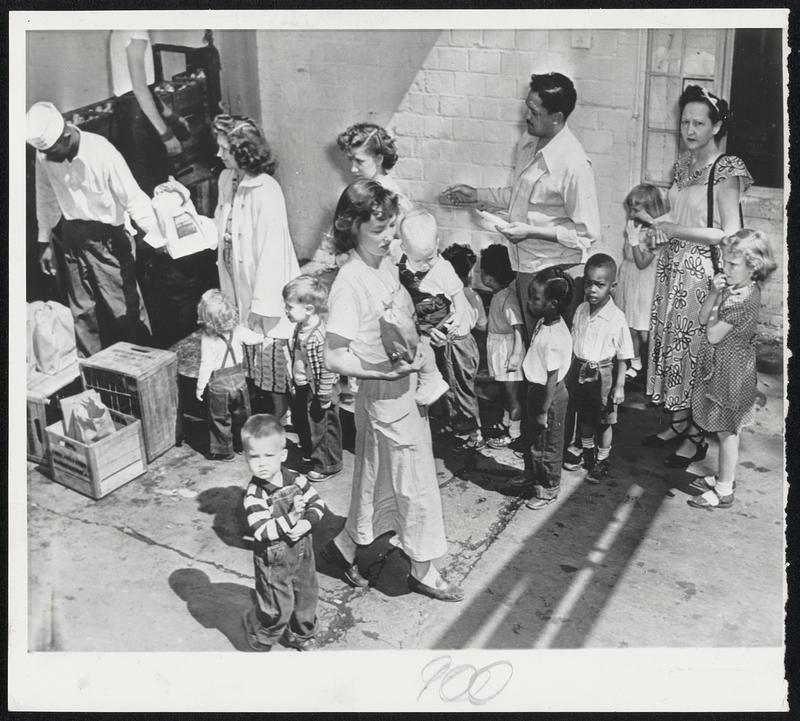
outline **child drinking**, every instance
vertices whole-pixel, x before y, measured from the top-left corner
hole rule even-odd
[[[528,384],[526,401],[528,424],[525,444],[530,450],[530,458],[524,454],[526,470],[523,483],[533,483],[533,497],[525,505],[532,510],[541,510],[555,501],[559,493],[564,439],[564,422],[567,410],[568,396],[564,381],[570,367],[572,358],[572,338],[562,315],[569,307],[573,293],[573,279],[560,268],[548,268],[537,273],[529,287],[528,311],[537,319],[530,346],[521,365]]]
[[[626,373],[629,378],[644,377],[642,373],[643,367],[641,358],[645,357],[656,276],[655,254],[644,242],[644,231],[652,221],[665,213],[666,209],[664,201],[658,188],[648,184],[639,184],[629,192],[623,203],[627,218],[624,234],[623,259],[619,269],[618,284],[615,295],[615,303],[624,312],[631,334],[634,356]]]
[[[317,277],[301,275],[288,283],[283,289],[286,314],[291,321],[296,324],[290,347],[293,390],[292,421],[299,438],[304,456],[311,459],[312,468],[306,475],[311,482],[320,481],[340,472],[342,468],[342,435],[335,390],[338,383],[338,375],[328,370],[324,362],[325,324],[319,314],[325,310],[328,294],[325,284]]]
[[[502,435],[487,441],[490,448],[503,448],[520,439],[522,408],[519,396],[522,379],[521,365],[525,350],[523,336],[523,318],[517,297],[516,286],[506,246],[495,243],[482,251],[480,260],[481,282],[493,292],[488,315],[487,336],[487,360],[489,375],[504,386],[505,406],[502,425],[504,430]]]
[[[691,507],[704,509],[729,508],[734,502],[735,472],[738,456],[740,428],[753,423],[757,381],[755,343],[758,315],[761,305],[760,285],[776,268],[766,236],[759,231],[743,229],[721,240],[724,270],[713,277],[709,294],[700,309],[700,323],[705,325],[705,333],[699,354],[692,397],[693,421],[706,432],[716,432],[719,440],[718,475],[706,477],[701,481],[706,492],[687,501]]]
[[[439,370],[431,343],[444,344],[454,313],[459,315],[463,322],[467,319],[469,307],[463,293],[463,285],[450,264],[440,257],[438,251],[437,225],[433,216],[425,210],[417,209],[405,215],[399,229],[403,253],[398,264],[400,281],[409,293],[415,306],[417,328],[420,335],[420,347],[424,360],[419,372],[419,382],[415,396],[418,405],[430,405],[451,389]]]
[[[581,440],[583,466],[588,471],[586,480],[591,483],[599,483],[608,478],[610,473],[609,459],[613,436],[613,426],[617,421],[617,406],[624,401],[624,386],[627,360],[633,357],[633,347],[625,316],[612,300],[612,292],[616,286],[616,263],[609,255],[598,253],[591,256],[584,265],[584,301],[575,312],[572,329],[573,359],[568,378],[569,393],[576,408],[578,428]]]
[[[311,530],[324,516],[325,504],[305,477],[282,467],[287,456],[285,432],[276,417],[265,414],[258,414],[249,418],[241,431],[246,463],[252,475],[244,497],[244,511],[254,542],[253,548],[255,575],[255,604],[243,615],[246,643],[254,651],[270,651],[272,646],[283,638],[286,645],[301,651],[313,650],[316,646],[314,640],[317,624],[318,587]]]
[[[234,449],[240,445],[239,435],[243,424],[251,413],[250,399],[242,364],[244,353],[243,344],[254,345],[264,342],[264,336],[239,324],[238,309],[219,289],[211,289],[204,293],[198,306],[198,318],[202,328],[200,350],[201,356],[196,388],[196,398],[202,402],[204,390],[208,385],[209,460],[229,461],[234,458]]]

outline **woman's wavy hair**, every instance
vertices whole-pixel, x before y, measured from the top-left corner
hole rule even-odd
[[[231,332],[239,323],[239,313],[235,305],[218,289],[210,289],[202,295],[197,309],[198,321],[206,335],[221,335]]]
[[[272,175],[277,164],[272,154],[270,147],[261,130],[251,118],[239,115],[220,114],[213,119],[213,128],[215,132],[223,135],[227,140],[230,146],[231,153],[239,167],[246,172],[256,175],[263,173]]]
[[[398,202],[397,195],[374,180],[359,179],[347,186],[340,197],[335,211],[333,227],[334,243],[338,253],[344,253],[356,247],[358,234],[361,225],[373,218],[380,221],[386,220],[398,214]]]
[[[752,272],[752,280],[763,281],[778,267],[773,258],[769,242],[765,234],[761,231],[749,229],[741,229],[735,233],[723,238],[720,244],[724,253],[735,256],[740,255],[744,258],[745,263]]]
[[[574,280],[562,268],[556,267],[549,267],[538,272],[533,278],[533,282],[529,287],[529,293],[535,283],[544,287],[546,301],[555,302],[558,313],[563,316],[564,312],[569,308],[574,292]]]
[[[679,99],[679,107],[682,114],[686,105],[691,102],[699,102],[705,104],[708,109],[710,121],[714,124],[721,122],[720,130],[715,135],[715,140],[719,140],[725,136],[727,132],[730,119],[729,105],[725,100],[712,93],[701,86],[692,84],[686,86]]]
[[[358,123],[351,126],[337,136],[337,145],[346,155],[354,150],[363,147],[365,151],[374,156],[382,155],[382,167],[387,171],[394,167],[398,159],[398,155],[395,141],[383,127],[369,123]]]

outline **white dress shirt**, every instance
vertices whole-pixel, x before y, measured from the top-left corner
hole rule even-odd
[[[124,225],[126,211],[145,233],[156,228],[157,222],[148,196],[140,189],[124,159],[114,146],[101,135],[80,131],[78,152],[72,161],[53,162],[37,151],[36,164],[36,209],[40,244],[49,242],[51,232],[62,216],[68,220],[98,221],[114,226]]]
[[[627,360],[634,357],[632,341],[624,312],[614,303],[613,299],[609,299],[606,304],[592,315],[589,303],[584,301],[577,309],[573,319],[572,335],[574,355],[579,359],[597,362],[615,357],[621,360]]]
[[[555,228],[557,242],[528,238],[516,244],[508,243],[510,263],[515,272],[533,273],[554,265],[585,262],[591,244],[600,238],[601,228],[595,182],[591,162],[567,124],[541,150],[537,149],[539,140],[525,132],[517,145],[513,185],[509,187],[497,188],[478,188],[477,201],[508,210],[509,220],[547,228]]]

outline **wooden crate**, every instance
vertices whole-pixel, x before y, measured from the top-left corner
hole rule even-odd
[[[29,375],[27,383],[27,459],[36,463],[45,463],[47,459],[47,443],[46,428],[60,418],[60,412],[58,400],[62,397],[78,393],[82,389],[77,362],[71,366],[56,374],[51,375],[34,372]]]
[[[59,421],[47,427],[51,477],[55,481],[96,500],[103,497],[126,483],[143,474],[147,469],[141,422],[133,417],[111,410],[111,414],[116,428],[116,432],[91,444],[86,444],[66,436],[63,421]]]
[[[179,410],[177,375],[177,355],[170,351],[138,346],[124,342],[119,342],[78,363],[85,387],[97,390],[104,404],[110,408],[141,420],[147,460],[148,464],[175,445],[181,439],[181,417]]]

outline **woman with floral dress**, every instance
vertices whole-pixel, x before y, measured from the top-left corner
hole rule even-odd
[[[671,415],[669,427],[642,440],[645,445],[662,446],[680,442],[680,446],[664,461],[669,466],[684,467],[705,457],[707,446],[703,433],[691,420],[691,401],[695,367],[704,331],[699,319],[700,309],[707,295],[714,272],[712,254],[723,237],[734,233],[741,228],[739,201],[753,181],[741,158],[722,154],[718,146],[726,131],[729,108],[726,101],[696,85],[688,85],[680,97],[681,137],[688,152],[681,156],[674,166],[674,180],[668,194],[670,213],[654,222],[647,236],[652,246],[668,244],[658,261],[655,290],[651,315],[647,393],[653,404],[663,407]],[[708,186],[713,168],[711,216],[709,219]]]

